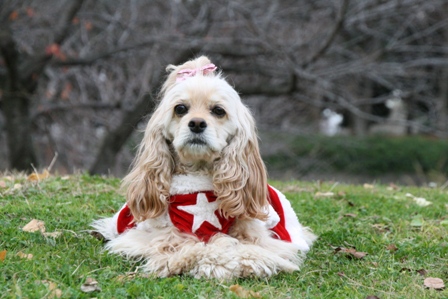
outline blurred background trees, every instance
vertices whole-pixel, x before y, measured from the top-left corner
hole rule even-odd
[[[448,1],[444,0],[349,0],[199,1],[195,0],[111,1],[101,0],[33,1],[3,0],[0,5],[0,169],[29,170],[32,164],[36,167],[48,165],[56,151],[60,153],[55,168],[63,173],[81,169],[92,173],[122,175],[127,169],[146,117],[154,107],[159,87],[164,78],[166,65],[179,63],[201,54],[207,55],[217,64],[254,112],[262,138],[263,153],[267,156],[291,151],[288,146],[291,136],[324,134],[328,135],[367,136],[372,134],[401,135],[417,134],[441,138],[447,138],[448,116]]]

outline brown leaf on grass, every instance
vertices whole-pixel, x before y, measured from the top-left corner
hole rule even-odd
[[[337,275],[341,277],[345,277],[346,276],[344,272],[338,272]]]
[[[399,249],[398,248],[395,244],[391,244],[389,245],[385,248],[391,252],[395,252]]]
[[[62,296],[62,290],[61,290],[57,288],[57,289],[52,290],[50,294],[49,293],[49,297],[50,299],[55,298],[61,298]]]
[[[348,214],[344,214],[344,217],[352,218],[356,218],[357,216],[357,214],[351,213],[346,213]]]
[[[415,271],[417,272],[417,273],[422,276],[426,276],[428,272],[426,272],[428,271],[424,269],[420,269]]]
[[[374,295],[369,295],[364,299],[380,299],[380,298]]]
[[[343,191],[339,191],[338,193],[337,191],[337,196],[343,198],[345,198],[347,194],[347,193]]]
[[[374,185],[365,183],[363,186],[365,189],[373,189],[374,187]]]
[[[27,254],[20,251],[17,254],[17,256],[23,259],[27,259],[31,260],[33,257],[33,255],[31,254]]]
[[[241,285],[235,284],[237,285],[232,285],[229,287],[230,291],[231,291],[241,298],[262,298],[260,294],[258,292],[250,291],[252,290],[247,290],[240,286]]]
[[[46,232],[45,231],[45,224],[43,221],[35,219],[32,220],[22,228],[23,231],[28,232],[34,232],[39,231],[42,233]]]
[[[376,230],[381,233],[388,232],[390,232],[390,228],[387,225],[383,224],[373,224],[372,227]]]
[[[334,254],[339,253],[345,253],[347,256],[352,257],[358,259],[362,259],[368,254],[364,252],[359,252],[354,248],[350,248],[338,247],[334,249]]]
[[[387,186],[387,190],[391,191],[395,190],[399,190],[400,188],[400,187],[393,183],[390,183],[388,187]]]
[[[47,280],[43,280],[41,281],[37,281],[39,282],[46,285],[48,288],[50,292],[48,296],[48,298],[52,299],[53,298],[61,298],[62,296],[62,292],[61,290],[57,288],[57,284],[51,281]]]
[[[316,192],[315,195],[315,197],[333,197],[335,194],[332,192]]]
[[[46,170],[45,170],[41,173],[39,173],[35,172],[29,175],[27,179],[29,181],[30,181],[34,182],[43,180],[49,177],[50,175],[50,173]]]
[[[101,291],[101,289],[98,284],[98,283],[95,279],[88,277],[85,282],[81,287],[81,291],[87,293],[89,293],[97,291]]]
[[[429,277],[424,280],[424,286],[427,288],[438,290],[441,290],[445,288],[445,286],[443,280],[439,278],[438,278]]]
[[[96,239],[100,241],[101,241],[105,242],[106,240],[106,238],[100,233],[96,231],[91,231],[90,234],[92,236]]]
[[[1,251],[0,252],[0,261],[4,261],[6,257],[7,251],[8,250],[3,250]]]

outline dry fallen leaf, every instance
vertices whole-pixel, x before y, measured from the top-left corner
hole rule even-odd
[[[387,190],[391,191],[395,190],[399,190],[400,188],[400,187],[393,183],[390,183],[388,187],[387,186]]]
[[[333,197],[334,195],[334,193],[332,192],[317,192],[315,195],[315,197]]]
[[[240,286],[241,285],[236,284],[229,287],[230,291],[231,291],[241,298],[262,298],[260,294],[258,292],[250,291],[252,290],[247,290]]]
[[[17,257],[18,256],[21,258],[25,259],[29,259],[29,260],[33,258],[33,255],[31,254],[27,254],[20,251],[17,253]]]
[[[389,232],[390,230],[390,229],[387,225],[383,224],[373,224],[372,227],[376,230],[381,233],[385,232]]]
[[[57,288],[53,290],[52,291],[49,296],[50,299],[53,298],[61,298],[62,296],[62,290],[61,290]]]
[[[0,261],[4,261],[6,257],[7,251],[8,250],[3,250],[1,251],[0,252]]]
[[[386,249],[392,252],[394,252],[398,250],[398,248],[395,244],[391,244],[387,246]]]
[[[424,207],[425,207],[432,204],[432,202],[428,201],[424,198],[420,197],[416,197],[409,193],[408,194],[407,192],[406,197],[412,198],[415,201],[417,205]]]
[[[22,185],[18,183],[14,184],[13,188],[14,190],[18,190],[22,188]]]
[[[426,276],[427,275],[427,271],[424,269],[420,269],[415,271],[422,276]]]
[[[32,220],[22,228],[23,231],[30,232],[34,232],[39,231],[42,233],[46,232],[45,231],[45,223],[42,221],[35,219]]]
[[[48,298],[52,299],[53,298],[61,298],[62,296],[62,292],[61,290],[57,288],[57,284],[51,281],[47,280],[42,280],[41,283],[45,284],[48,288],[50,292],[50,293],[48,296]]]
[[[354,248],[348,248],[340,247],[336,247],[334,250],[334,254],[341,252],[347,254],[347,256],[356,258],[357,259],[361,259],[363,258],[368,254],[364,252],[359,252]]]
[[[45,179],[49,177],[50,175],[50,173],[46,170],[45,170],[40,174],[36,172],[35,172],[28,176],[27,180],[35,182],[36,181],[40,181]]]
[[[437,289],[435,290],[440,290],[444,289],[445,286],[443,280],[439,278],[438,278],[429,277],[424,280],[424,286],[428,288]]]
[[[89,293],[97,291],[101,291],[101,289],[98,285],[98,282],[92,278],[88,277],[85,282],[81,287],[81,291],[87,293]]]
[[[351,213],[346,213],[348,214],[344,214],[344,217],[352,218],[356,218],[357,216],[357,214]]]
[[[374,185],[365,183],[363,186],[365,189],[373,189],[374,187]]]
[[[369,295],[364,299],[380,299],[380,298],[374,295]]]

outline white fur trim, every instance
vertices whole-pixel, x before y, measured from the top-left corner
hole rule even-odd
[[[114,217],[99,219],[100,220],[96,220],[90,225],[93,227],[94,231],[98,232],[107,240],[111,240],[115,239],[119,235],[117,231],[117,228],[115,216]]]
[[[183,194],[189,194],[201,191],[213,191],[213,185],[212,178],[208,176],[183,175],[182,175],[173,175],[170,190],[170,195]]]
[[[265,222],[265,224],[266,228],[270,229],[274,227],[280,222],[280,218],[278,214],[272,206],[273,205],[269,205],[267,210],[268,218]]]
[[[298,219],[296,214],[292,208],[290,202],[286,199],[285,195],[278,190],[271,186],[273,190],[277,193],[284,211],[285,222],[285,226],[290,236],[293,243],[299,246],[300,250],[303,252],[308,252],[312,244],[317,237],[313,234],[311,232],[308,228],[304,228],[300,223]]]

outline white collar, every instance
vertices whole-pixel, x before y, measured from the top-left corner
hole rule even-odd
[[[213,184],[211,176],[199,175],[194,175],[189,174],[185,175],[173,175],[170,190],[170,195],[183,194],[188,194],[197,192],[202,191],[213,191]]]

